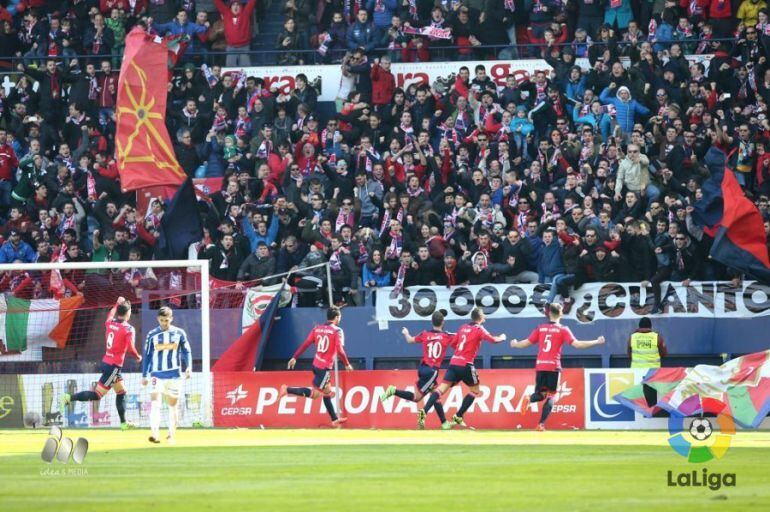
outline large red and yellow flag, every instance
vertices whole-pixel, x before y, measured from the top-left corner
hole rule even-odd
[[[164,42],[148,34],[142,28],[136,27],[127,35],[124,55],[119,78],[117,102],[117,128],[116,143],[117,163],[123,191],[127,191],[162,185],[179,185],[187,178],[176,158],[165,123],[167,89],[169,81],[168,64],[168,49]]]

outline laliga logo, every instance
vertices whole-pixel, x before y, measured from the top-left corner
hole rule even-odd
[[[45,443],[41,455],[42,460],[50,464],[56,459],[63,464],[67,464],[70,458],[77,464],[82,464],[86,457],[88,449],[88,441],[84,438],[78,438],[75,444],[69,437],[62,437],[62,430],[57,426],[53,426],[50,431],[50,436]]]
[[[705,399],[701,403],[702,413],[717,414],[715,421],[721,431],[714,435],[711,420],[707,418],[694,418],[689,427],[689,433],[695,442],[690,442],[683,434],[685,417],[672,414],[668,423],[670,436],[668,442],[674,451],[692,463],[705,463],[715,458],[720,460],[730,447],[732,437],[736,432],[734,420],[727,414],[723,413],[726,407],[725,403],[717,400]]]

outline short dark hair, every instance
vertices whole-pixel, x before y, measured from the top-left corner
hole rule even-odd
[[[341,315],[341,313],[340,309],[336,306],[332,306],[328,308],[327,313],[327,320],[333,320],[337,318]]]
[[[561,316],[562,312],[562,305],[557,303],[552,303],[548,305],[548,313],[549,317],[556,317]]]
[[[120,318],[125,317],[128,313],[130,310],[130,304],[123,303],[116,306],[116,316]]]
[[[435,327],[440,327],[443,325],[446,311],[444,310],[436,310],[432,315],[432,325]]]
[[[475,307],[471,312],[471,320],[475,322],[477,322],[481,320],[483,313],[483,312],[481,308]]]
[[[650,329],[652,328],[652,323],[650,318],[648,317],[642,317],[639,321],[639,325],[638,323],[639,328],[643,328]]]

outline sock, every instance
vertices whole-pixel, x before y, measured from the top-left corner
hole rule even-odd
[[[125,416],[125,393],[121,393],[116,395],[116,406],[121,423],[126,423]]]
[[[440,396],[437,392],[432,392],[429,397],[423,409],[425,413],[429,412],[430,410],[438,400],[439,400]]]
[[[436,400],[435,404],[435,408],[436,414],[437,414],[439,419],[442,424],[446,422],[446,418],[442,402]]]
[[[333,403],[331,398],[329,397],[324,397],[323,400],[324,405],[328,412],[332,420],[332,421],[336,421],[338,418],[336,412],[335,412]]]
[[[545,423],[546,420],[552,409],[553,403],[553,399],[549,397],[545,402],[543,409],[541,413],[540,423]]]
[[[71,401],[95,401],[100,400],[101,397],[94,391],[82,391],[75,394],[71,395]]]
[[[150,417],[150,423],[151,433],[152,437],[158,439],[161,421],[161,408],[162,404],[160,398],[151,400]]]
[[[462,417],[463,415],[473,403],[475,399],[475,396],[469,393],[470,394],[466,394],[461,405],[461,406],[456,415]]]
[[[415,396],[413,392],[406,391],[402,390],[396,390],[395,392],[395,396],[396,396],[403,399],[411,401],[415,401]]]
[[[176,404],[169,407],[168,432],[169,437],[174,438],[177,422],[178,410],[178,406]]]
[[[290,394],[307,397],[311,397],[311,392],[310,388],[302,387],[288,387],[286,391]]]

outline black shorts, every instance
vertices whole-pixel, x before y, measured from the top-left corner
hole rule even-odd
[[[116,382],[123,380],[121,372],[122,368],[119,366],[101,362],[100,365],[101,376],[98,381],[101,386],[109,390]]]
[[[443,380],[454,385],[459,382],[463,382],[468,386],[474,386],[479,384],[479,381],[477,371],[473,364],[467,364],[464,366],[454,365],[450,365],[445,374]]]
[[[435,368],[421,363],[418,370],[418,376],[417,387],[422,394],[424,395],[431,391],[436,386],[438,378],[439,372],[438,368]]]
[[[312,369],[314,375],[313,380],[313,387],[322,390],[329,384],[331,377],[331,371],[326,369],[321,369],[314,367]]]
[[[536,371],[536,376],[535,391],[539,392],[544,390],[550,392],[555,393],[558,387],[560,372],[556,371]]]

